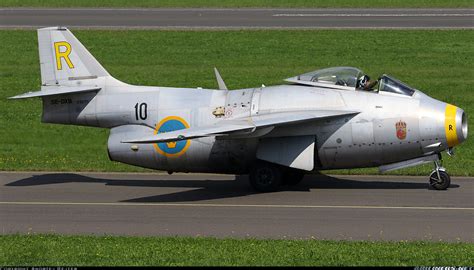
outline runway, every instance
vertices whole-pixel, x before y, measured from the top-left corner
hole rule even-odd
[[[324,29],[354,29],[365,28],[376,29],[380,28],[399,29],[431,29],[474,28],[474,9],[211,9],[207,8],[193,9],[139,9],[82,8],[64,9],[5,8],[0,10],[0,28],[36,28],[50,26],[65,26],[73,28],[92,28],[119,29],[123,28],[156,29],[244,29],[252,28],[289,29],[313,28]]]
[[[246,238],[366,240],[400,240],[457,241],[474,242],[474,178],[453,177],[451,187],[446,191],[429,190],[426,177],[388,176],[327,176],[321,175],[307,176],[300,185],[286,188],[278,192],[261,194],[253,192],[248,185],[246,177],[205,174],[172,174],[82,173],[27,173],[1,172],[0,177],[0,228],[2,234],[51,232],[69,234],[187,236],[204,236]]]

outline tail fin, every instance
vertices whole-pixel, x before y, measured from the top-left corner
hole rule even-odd
[[[69,81],[92,79],[110,75],[102,66],[67,28],[61,27],[49,27],[47,28],[38,29],[38,37],[40,61],[42,86],[47,86],[70,85]]]

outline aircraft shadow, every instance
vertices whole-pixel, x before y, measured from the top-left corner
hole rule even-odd
[[[37,175],[6,184],[6,186],[14,186],[18,187],[27,186],[33,186],[68,183],[101,183],[112,186],[146,187],[194,188],[193,189],[166,194],[136,198],[122,201],[123,202],[185,202],[209,200],[227,198],[247,196],[256,193],[249,186],[247,176],[236,176],[234,180],[186,180],[182,179],[160,180],[135,180],[107,179],[90,177],[77,174],[59,173],[51,174]],[[406,189],[429,189],[428,183],[412,182],[408,182],[400,175],[400,181],[361,181],[350,179],[344,179],[321,174],[307,175],[301,183],[295,186],[286,186],[282,187],[281,191],[299,192],[308,192],[312,189],[391,189],[395,190]],[[450,188],[459,188],[458,184],[451,184]]]

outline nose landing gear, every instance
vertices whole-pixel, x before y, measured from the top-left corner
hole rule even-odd
[[[449,174],[445,171],[447,170],[441,166],[441,159],[439,160],[434,161],[435,169],[430,175],[429,183],[431,187],[437,190],[446,190],[450,185],[450,178]]]

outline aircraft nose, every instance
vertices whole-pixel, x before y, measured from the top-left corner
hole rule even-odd
[[[467,139],[468,133],[468,126],[466,113],[462,109],[447,103],[445,111],[445,130],[448,147],[452,147],[461,143]]]

